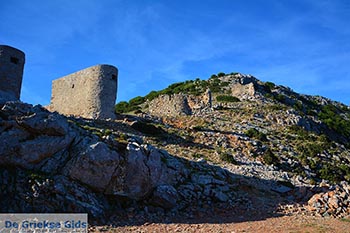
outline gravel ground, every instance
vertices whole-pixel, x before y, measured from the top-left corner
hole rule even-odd
[[[218,224],[206,223],[195,224],[175,223],[166,224],[162,223],[148,223],[138,226],[125,226],[112,228],[105,226],[94,227],[90,228],[90,232],[169,232],[204,232],[206,233],[211,232],[215,233],[224,232],[253,232],[257,233],[276,232],[350,232],[350,219],[344,219],[324,218],[299,215],[293,215],[291,216],[286,216],[269,218],[265,220],[257,221],[253,221],[225,223]]]

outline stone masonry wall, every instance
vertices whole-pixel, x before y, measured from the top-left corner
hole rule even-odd
[[[171,95],[162,95],[153,100],[149,102],[149,112],[151,115],[160,116],[174,116],[185,115],[189,115],[191,114],[191,110],[188,104],[188,103],[186,95],[182,94],[175,94]]]
[[[157,116],[171,116],[190,115],[207,108],[211,108],[212,103],[211,100],[211,94],[209,90],[201,96],[197,96],[181,94],[166,95],[162,95],[153,100],[148,103],[149,107],[149,114]]]
[[[256,91],[255,88],[254,83],[250,82],[252,83],[250,83],[243,85],[239,83],[237,83],[231,86],[232,90],[232,95],[245,99],[245,97],[254,96]]]
[[[15,48],[8,46],[4,45],[0,45],[0,102],[11,101],[20,99],[20,95],[22,82],[23,72],[25,61],[25,54],[21,51]]]
[[[77,72],[53,81],[52,84],[52,94],[50,106],[47,108],[51,111],[56,111],[62,114],[76,116],[93,119],[102,119],[113,118],[115,117],[114,110],[117,92],[117,81],[118,71],[116,67],[109,65],[97,65]]]

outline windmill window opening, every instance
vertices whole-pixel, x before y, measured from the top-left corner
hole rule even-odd
[[[12,63],[17,64],[19,63],[19,59],[15,57],[11,57],[10,60]]]

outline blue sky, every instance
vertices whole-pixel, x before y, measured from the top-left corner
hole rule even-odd
[[[346,0],[73,0],[16,0],[14,1],[0,1],[0,44],[10,45],[20,49],[26,53],[26,60],[21,99],[26,102],[45,105],[49,103],[51,94],[51,81],[57,78],[96,64],[114,64],[119,70],[118,101],[127,100],[139,95],[145,95],[152,90],[162,89],[174,82],[197,78],[206,79],[212,74],[220,72],[239,72],[252,75],[264,81],[270,81],[290,87],[297,92],[319,95],[350,104],[350,1]]]

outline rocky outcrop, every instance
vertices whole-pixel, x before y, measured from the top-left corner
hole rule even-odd
[[[240,99],[250,99],[254,97],[257,91],[257,84],[259,80],[250,75],[246,75],[238,73],[236,74],[226,75],[219,78],[221,82],[226,83],[228,84],[222,88],[229,92],[234,96],[238,97]]]
[[[150,145],[142,144],[142,140],[129,137],[127,142],[118,142],[115,132],[107,137],[100,137],[85,129],[80,120],[73,118],[69,119],[57,113],[52,113],[39,106],[34,106],[18,102],[8,102],[1,107],[0,118],[0,211],[8,212],[86,212],[95,217],[100,217],[115,207],[109,203],[124,199],[140,201],[158,208],[169,209],[187,206],[202,200],[213,202],[226,202],[233,199],[234,193],[230,186],[225,186],[231,178],[231,174],[217,167],[213,167],[208,164],[191,162],[175,157]]]

